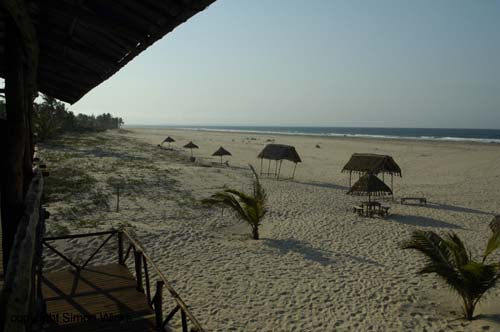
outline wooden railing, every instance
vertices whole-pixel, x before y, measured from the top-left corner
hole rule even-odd
[[[34,175],[28,190],[25,201],[25,212],[19,223],[5,274],[4,284],[0,298],[0,315],[1,329],[5,332],[37,330],[40,326],[35,326],[36,322],[40,322],[44,312],[41,289],[42,257],[42,240],[44,229],[45,212],[41,207],[41,198],[43,186],[43,178],[40,169],[34,168]]]
[[[118,246],[117,259],[118,263],[125,266],[129,259],[133,260],[133,264],[137,283],[136,287],[138,291],[145,293],[148,302],[155,314],[156,324],[159,330],[163,331],[176,315],[180,313],[181,326],[183,332],[205,332],[198,321],[191,312],[186,304],[174,289],[168,280],[139,243],[126,230],[111,230],[109,231],[53,237],[45,237],[42,244],[76,269],[83,270],[112,238],[116,237]],[[107,235],[97,249],[81,264],[75,262],[52,245],[51,241],[90,237],[103,236]],[[164,294],[163,289],[166,289],[170,298],[175,301],[175,307],[163,318]],[[151,272],[156,276],[156,281],[154,281]],[[155,288],[153,293],[152,286],[153,281]],[[192,325],[188,330],[188,323]]]

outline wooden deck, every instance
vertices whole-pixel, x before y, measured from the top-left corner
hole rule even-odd
[[[78,272],[74,268],[58,272],[44,273],[42,280],[42,285],[43,296],[46,302],[48,315],[46,331],[119,331],[123,332],[130,331],[157,331],[154,313],[149,305],[145,294],[136,290],[137,284],[136,279],[125,266],[117,264],[95,267],[88,267]]]

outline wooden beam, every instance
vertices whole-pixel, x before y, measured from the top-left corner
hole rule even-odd
[[[29,89],[36,92],[36,74],[38,62],[38,56],[39,52],[36,31],[34,26],[28,9],[24,0],[0,0],[0,6],[3,6],[7,13],[10,19],[18,29],[18,37],[22,44],[22,50],[21,54],[23,54],[27,65],[27,70],[26,74],[30,85]]]
[[[3,183],[1,196],[2,200],[1,205],[3,236],[3,254],[4,270],[6,270],[12,246],[19,221],[23,213],[25,178],[23,161],[26,150],[26,114],[27,110],[26,103],[26,87],[25,83],[26,75],[26,68],[23,62],[23,47],[17,27],[13,21],[9,21],[6,41],[7,47],[6,53],[8,66],[5,79],[6,99],[6,138],[2,169]]]

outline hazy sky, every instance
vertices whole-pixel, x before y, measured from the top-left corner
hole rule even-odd
[[[344,0],[281,1],[277,0],[219,0],[148,49],[110,79],[92,91],[72,107],[72,111],[90,114],[106,112],[123,117],[127,124],[276,125],[319,126],[367,126],[500,128],[500,0]]]

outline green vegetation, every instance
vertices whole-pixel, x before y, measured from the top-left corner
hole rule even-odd
[[[442,237],[431,231],[421,231],[419,230],[414,232],[410,240],[403,244],[403,249],[414,249],[423,254],[426,258],[426,264],[419,272],[423,274],[434,273],[441,277],[450,288],[457,292],[463,300],[463,307],[464,317],[469,320],[473,320],[475,307],[487,291],[494,287],[500,276],[500,262],[496,263],[486,263],[488,256],[500,247],[500,231],[495,232],[488,242],[487,246],[481,261],[474,261],[460,238],[454,233],[450,233]]]
[[[33,127],[38,141],[43,141],[54,138],[65,132],[91,132],[102,131],[108,129],[116,129],[123,125],[123,119],[113,117],[108,113],[96,116],[92,115],[90,116],[82,114],[75,115],[73,112],[67,110],[65,104],[52,97],[46,95],[42,95],[42,103],[34,105]]]
[[[265,191],[261,185],[257,174],[254,168],[250,165],[251,170],[254,178],[253,183],[253,194],[251,195],[244,193],[234,189],[227,189],[213,194],[210,198],[202,200],[202,204],[226,206],[234,210],[240,219],[246,221],[251,226],[253,239],[258,240],[259,238],[259,227],[266,213],[266,195]]]

